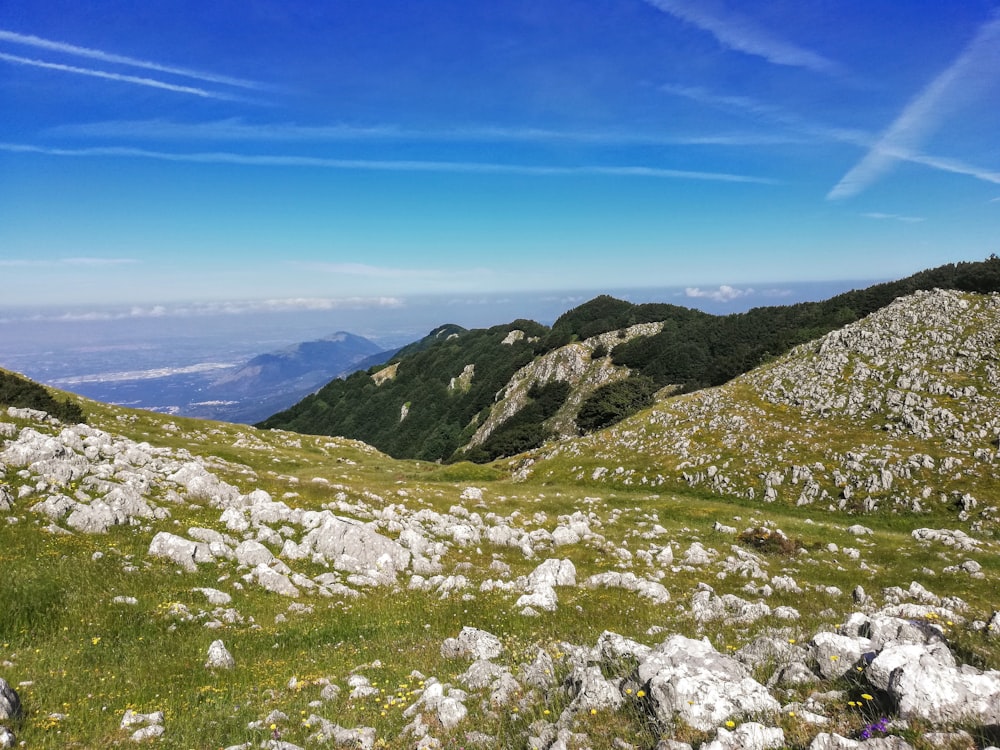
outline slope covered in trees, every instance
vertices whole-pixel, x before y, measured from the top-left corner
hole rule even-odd
[[[64,422],[71,423],[81,423],[85,421],[83,412],[79,405],[69,400],[60,401],[56,399],[41,385],[11,372],[0,370],[0,405],[35,409],[44,411]]]
[[[1000,290],[1000,258],[993,256],[984,262],[951,264],[920,272],[910,277],[844,293],[821,302],[756,308],[747,312],[718,317],[678,316],[667,318],[662,333],[616,347],[612,355],[614,363],[628,367],[652,379],[658,386],[681,385],[687,390],[719,385],[800,344],[856,321],[915,291],[937,288],[984,293]]]
[[[447,458],[471,436],[471,426],[479,413],[488,409],[514,372],[534,359],[538,337],[546,335],[549,329],[531,321],[521,320],[488,329],[466,330],[454,325],[438,327],[426,338],[404,349],[391,361],[384,377],[377,374],[384,368],[374,368],[331,383],[293,407],[262,422],[260,426],[318,434],[335,434],[362,440],[391,455],[433,460]],[[521,331],[523,335],[510,335],[512,331]]]
[[[949,264],[899,280],[850,291],[821,302],[759,308],[722,317],[669,304],[635,304],[602,295],[565,313],[549,328],[527,320],[475,331],[448,324],[399,352],[386,368],[374,368],[331,383],[293,407],[262,422],[260,426],[360,439],[395,457],[445,460],[456,457],[485,461],[519,452],[542,443],[549,434],[543,423],[569,397],[563,388],[536,391],[521,412],[510,416],[492,438],[477,449],[457,454],[466,444],[514,373],[538,356],[573,342],[641,323],[662,322],[662,331],[613,346],[595,348],[588,356],[596,359],[609,355],[613,363],[630,369],[632,375],[621,384],[598,390],[582,401],[576,424],[583,430],[599,429],[647,405],[654,390],[671,384],[688,391],[723,383],[798,345],[858,320],[915,291],[939,288],[985,293],[1000,291],[1000,258],[993,256],[982,262]]]

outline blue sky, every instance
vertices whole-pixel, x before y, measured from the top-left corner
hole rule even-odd
[[[4,305],[137,304],[263,300],[275,307],[337,306],[344,298],[382,304],[406,295],[663,286],[691,287],[691,297],[732,295],[768,283],[899,277],[944,262],[981,259],[1000,249],[1000,4],[983,0],[547,0],[398,2],[381,0],[164,2],[0,0],[0,276]]]

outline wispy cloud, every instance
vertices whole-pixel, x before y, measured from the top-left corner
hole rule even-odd
[[[225,100],[236,100],[241,98],[229,94],[212,91],[197,87],[173,84],[154,79],[73,66],[20,57],[0,52],[0,60],[15,64],[36,67],[109,80],[128,83],[206,98]]]
[[[581,165],[572,167],[471,162],[403,160],[358,160],[290,155],[254,155],[223,152],[195,153],[174,153],[122,147],[99,147],[79,149],[53,148],[22,144],[0,143],[0,151],[39,154],[53,156],[134,158],[152,159],[165,161],[259,166],[312,167],[345,170],[527,175],[532,176],[603,176],[659,178],[774,185],[780,181],[769,178],[726,173],[683,170],[644,166]]]
[[[819,139],[853,144],[868,148],[875,140],[875,136],[863,130],[833,126],[812,121],[782,107],[744,96],[719,94],[701,87],[666,84],[659,87],[664,93],[684,98],[722,110],[747,115],[763,121],[779,125],[797,133]]]
[[[925,140],[950,115],[963,103],[970,100],[986,85],[994,82],[1000,71],[1000,11],[995,11],[992,18],[981,26],[973,39],[951,65],[937,76],[914,98],[909,102],[897,118],[860,162],[853,167],[828,194],[828,199],[843,199],[857,195],[889,171],[902,155],[917,153]],[[955,166],[955,162],[940,160],[941,164]]]
[[[700,298],[709,299],[719,302],[727,302],[754,294],[754,288],[748,288],[740,289],[727,285],[721,285],[715,289],[702,289],[698,287],[689,287],[685,288],[685,296],[689,298]]]
[[[894,159],[922,165],[934,169],[973,177],[986,182],[1000,184],[1000,172],[966,163],[956,159],[936,156],[879,143],[879,138],[874,134],[861,130],[828,125],[812,121],[782,108],[747,97],[722,95],[711,92],[699,87],[665,85],[660,88],[664,92],[721,109],[744,114],[773,123],[818,140],[850,144],[867,150],[879,147]]]
[[[296,262],[292,264],[315,272],[371,278],[438,278],[490,274],[494,273],[489,269],[469,269],[453,270],[385,267],[359,263],[300,262]]]
[[[46,136],[65,137],[106,137],[150,140],[289,141],[356,141],[361,140],[523,142],[573,142],[601,145],[755,146],[785,144],[802,140],[789,134],[738,132],[707,134],[638,133],[609,131],[559,130],[540,128],[509,128],[489,126],[437,129],[414,129],[391,125],[375,125],[365,126],[340,123],[328,125],[302,125],[294,123],[251,123],[239,118],[228,118],[223,120],[189,123],[183,123],[160,119],[140,120],[121,120],[56,126],[45,131]]]
[[[14,324],[27,321],[40,322],[82,323],[159,318],[182,318],[300,312],[319,312],[350,309],[359,310],[382,308],[399,308],[407,304],[403,298],[392,296],[351,296],[347,297],[308,297],[278,298],[259,300],[225,300],[182,304],[100,308],[96,307],[58,312],[35,312],[27,311],[22,315],[9,314],[5,317],[0,318],[0,324]]]
[[[263,85],[254,81],[145,60],[135,58],[104,51],[41,38],[36,36],[22,34],[0,28],[0,41],[8,42],[75,56],[98,60],[105,63],[116,64],[143,69],[224,85],[250,89],[262,89]]]
[[[68,266],[101,266],[134,264],[140,262],[135,259],[123,258],[77,257],[68,257],[70,258],[52,259],[0,259],[0,267],[54,267],[63,265]]]
[[[763,58],[774,64],[802,68],[825,74],[837,74],[844,71],[840,64],[824,56],[796,45],[775,35],[752,19],[737,12],[725,9],[717,3],[704,0],[646,0],[646,2],[660,10],[712,34],[720,44],[730,49]]]
[[[868,212],[861,214],[864,217],[877,220],[893,220],[908,223],[918,223],[926,220],[922,217],[915,217],[888,213],[874,212]]]

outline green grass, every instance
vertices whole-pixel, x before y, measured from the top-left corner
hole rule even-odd
[[[445,575],[460,569],[472,585],[448,599],[408,589],[405,575],[396,588],[372,589],[355,601],[303,596],[312,612],[288,612],[289,600],[250,586],[234,588],[243,572],[225,560],[182,574],[166,561],[147,559],[148,543],[157,528],[184,534],[191,525],[223,530],[212,507],[169,505],[172,517],[149,528],[117,528],[104,535],[51,535],[44,520],[27,510],[34,498],[15,502],[16,523],[0,523],[0,564],[5,577],[0,620],[0,674],[18,689],[27,713],[14,729],[29,748],[94,748],[129,744],[119,723],[125,710],[164,711],[166,733],[155,745],[164,748],[217,748],[273,736],[310,748],[308,717],[315,712],[345,727],[371,726],[390,748],[408,720],[401,711],[415,700],[424,678],[455,684],[469,662],[442,658],[439,645],[468,624],[498,634],[507,649],[500,661],[516,668],[542,649],[555,656],[564,642],[592,647],[605,629],[653,646],[672,633],[708,637],[719,651],[732,652],[766,632],[802,642],[821,629],[834,629],[853,608],[849,593],[858,583],[879,600],[882,588],[919,582],[939,595],[961,596],[971,607],[966,619],[989,619],[1000,569],[996,546],[964,555],[938,545],[918,546],[909,534],[917,526],[956,527],[955,514],[939,509],[927,516],[887,512],[855,517],[824,509],[719,496],[703,488],[622,486],[576,479],[573,465],[609,463],[593,456],[558,456],[525,483],[509,480],[504,465],[436,464],[395,461],[353,442],[186,420],[86,403],[90,424],[160,445],[224,459],[213,471],[245,492],[260,487],[295,507],[318,509],[337,495],[378,508],[398,504],[445,513],[456,503],[481,514],[517,515],[518,525],[553,530],[558,516],[579,510],[599,518],[592,530],[606,539],[546,550],[528,561],[519,550],[487,543],[451,549],[443,559]],[[673,599],[659,606],[621,589],[560,588],[558,611],[525,618],[513,606],[518,594],[478,591],[496,558],[510,566],[512,576],[527,575],[547,556],[572,559],[580,582],[593,573],[624,569],[607,551],[627,543],[636,575],[651,573],[638,554],[670,542],[676,563],[661,580]],[[697,625],[688,611],[691,591],[700,583],[753,600],[742,588],[752,581],[735,572],[719,578],[719,564],[735,546],[760,555],[769,576],[790,575],[801,585],[837,586],[843,595],[775,593],[766,603],[797,607],[802,619],[787,623],[768,618],[744,627],[720,621]],[[498,737],[500,747],[524,747],[531,722],[556,718],[570,698],[557,692],[497,711],[482,707],[478,695],[468,700],[469,718],[456,731],[434,730],[446,747],[461,748],[464,732],[473,728]],[[616,737],[651,748],[662,735],[699,743],[713,736],[681,726],[651,726],[637,696],[621,709],[581,717],[575,731],[586,732],[593,750],[610,750]],[[1000,668],[1000,643],[962,624],[942,627],[957,656],[979,668]],[[742,530],[767,523],[780,527],[806,554],[742,546],[734,536],[712,531],[715,521]],[[216,630],[203,627],[213,608],[194,587],[215,587],[228,591],[244,621]],[[820,729],[784,715],[770,718],[785,729],[790,747],[805,748]],[[208,645],[221,637],[237,662],[234,670],[213,672],[203,668]],[[718,561],[707,568],[683,569],[681,556],[694,540],[719,551]],[[351,700],[345,680],[357,670],[381,689],[375,698]],[[980,581],[963,574],[923,574],[968,558],[979,560],[986,577]],[[835,732],[857,732],[868,717],[846,705],[835,710]],[[335,701],[314,707],[325,679],[344,688]],[[247,728],[274,710],[288,714],[276,727]],[[465,486],[483,487],[483,502],[459,500]],[[854,522],[873,528],[872,536],[855,537],[845,531]],[[307,561],[296,561],[291,567],[311,576],[324,569]],[[196,616],[190,622],[171,614],[178,602]],[[2,479],[16,490],[25,481],[10,469]],[[842,552],[843,548],[858,548],[868,570]],[[115,596],[135,596],[136,605],[112,603]],[[667,530],[660,537],[644,538],[657,523]],[[852,689],[848,684],[828,683],[816,689]]]

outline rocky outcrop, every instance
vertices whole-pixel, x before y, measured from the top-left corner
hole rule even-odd
[[[514,374],[502,392],[497,395],[497,402],[469,441],[467,447],[479,446],[499,427],[527,404],[529,389],[555,382],[570,383],[572,389],[566,403],[547,424],[557,436],[568,436],[577,434],[575,418],[583,401],[602,385],[629,376],[629,368],[613,365],[608,357],[595,359],[591,356],[598,347],[608,350],[621,343],[640,337],[653,335],[662,330],[662,323],[645,323],[606,333],[564,346],[540,356]]]
[[[668,399],[604,432],[551,446],[519,464],[519,477],[548,475],[550,459],[579,460],[570,478],[634,487],[693,486],[725,495],[858,512],[885,510],[920,512],[936,507],[952,508],[959,519],[988,525],[1000,522],[1000,508],[968,488],[994,475],[1000,462],[1000,368],[994,359],[1000,340],[1000,296],[936,290],[901,298],[866,318],[799,347],[774,362],[739,377],[724,386]]]

